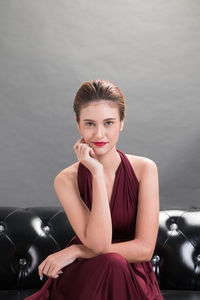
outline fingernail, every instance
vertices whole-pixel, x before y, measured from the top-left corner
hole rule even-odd
[[[44,278],[40,276],[40,280],[42,281],[43,279]]]

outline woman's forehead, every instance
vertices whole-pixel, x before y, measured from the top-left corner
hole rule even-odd
[[[81,118],[84,119],[94,119],[92,120],[99,118],[97,119],[102,119],[115,118],[115,120],[118,116],[118,112],[116,108],[112,108],[98,107],[99,106],[91,108],[85,109],[85,110],[81,112]]]
[[[91,110],[95,110],[99,108],[100,109],[111,110],[109,109],[113,110],[117,109],[117,104],[112,101],[104,100],[100,100],[102,101],[98,101],[92,102],[86,105],[83,106],[81,110],[87,111]]]

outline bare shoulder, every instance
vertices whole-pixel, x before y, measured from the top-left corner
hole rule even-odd
[[[62,170],[62,171],[57,174],[55,178],[61,178],[65,180],[66,179],[71,180],[69,179],[74,180],[76,178],[78,170],[79,162],[79,161],[75,163]]]
[[[125,154],[129,160],[131,164],[136,176],[138,180],[138,182],[140,182],[142,178],[142,176],[146,167],[151,166],[155,168],[157,168],[156,164],[153,160],[146,157],[133,155],[131,154]]]

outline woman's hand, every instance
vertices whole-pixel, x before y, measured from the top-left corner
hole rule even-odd
[[[91,146],[86,143],[85,142],[83,138],[80,138],[74,145],[73,147],[76,153],[78,160],[89,169],[92,174],[94,174],[100,170],[103,170],[103,167],[101,163],[100,164],[96,158],[95,158],[96,156]]]
[[[60,275],[58,274],[64,273],[60,270],[64,267],[72,263],[76,260],[76,257],[73,245],[72,245],[68,247],[63,249],[63,250],[57,252],[50,255],[38,266],[38,270],[40,278],[43,278],[43,274],[44,274],[49,277],[56,278]]]

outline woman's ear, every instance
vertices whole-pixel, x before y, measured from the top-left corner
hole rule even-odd
[[[76,114],[74,117],[76,122],[77,123],[78,123],[77,120]]]
[[[123,130],[124,122],[125,121],[121,121],[120,130],[121,132]]]
[[[77,121],[76,117],[75,116],[76,125],[78,130],[81,136],[80,130],[80,126],[78,122]]]

